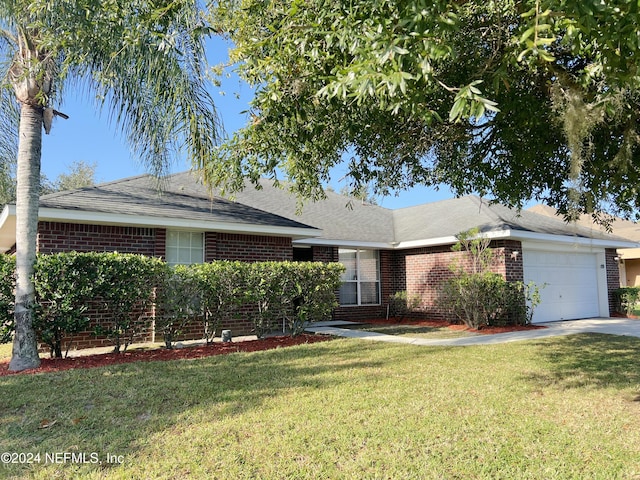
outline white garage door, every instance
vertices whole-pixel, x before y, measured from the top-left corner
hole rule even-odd
[[[533,282],[540,286],[545,285],[540,291],[541,302],[534,311],[533,322],[537,323],[549,321],[597,317],[599,313],[599,300],[597,275],[598,267],[596,254],[586,253],[568,253],[532,250],[523,250],[524,283]]]

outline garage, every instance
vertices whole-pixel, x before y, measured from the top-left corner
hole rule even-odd
[[[598,254],[590,252],[559,252],[523,248],[523,269],[525,283],[532,282],[540,286],[541,303],[534,310],[533,323],[562,320],[596,317],[600,315],[600,298],[598,272],[605,270],[599,268]]]

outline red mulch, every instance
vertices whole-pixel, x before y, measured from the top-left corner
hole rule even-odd
[[[463,324],[454,324],[445,321],[404,319],[400,321],[391,317],[390,319],[369,319],[361,323],[388,325],[405,325],[431,327],[446,327],[453,330],[466,331],[483,334],[489,334],[506,333],[516,331],[523,331],[535,329],[547,328],[539,325],[524,325],[497,327],[482,326],[478,329],[472,329]]]
[[[110,365],[143,361],[161,361],[179,359],[193,359],[238,352],[249,352],[267,350],[296,345],[314,343],[331,339],[331,337],[324,335],[317,335],[303,334],[295,337],[285,336],[276,336],[263,339],[228,343],[217,343],[207,346],[203,345],[169,350],[164,348],[149,350],[136,350],[118,354],[114,353],[91,355],[60,359],[42,358],[40,368],[18,372],[8,372],[8,362],[0,362],[0,376],[16,374],[29,374],[54,372],[78,368],[91,368]],[[371,319],[361,322],[369,324],[402,325],[436,327],[447,327],[453,330],[466,330],[483,334],[491,334],[542,328],[546,327],[533,325],[501,327],[483,327],[478,330],[470,329],[464,325],[450,323],[442,321],[404,319],[400,321],[392,319]]]
[[[128,351],[120,354],[114,353],[100,354],[58,359],[42,358],[40,368],[16,372],[8,371],[9,361],[0,363],[0,376],[16,374],[30,374],[52,372],[78,368],[91,368],[110,365],[143,361],[161,361],[179,359],[193,359],[239,352],[249,352],[266,350],[303,344],[307,344],[330,340],[332,337],[324,335],[315,335],[303,334],[295,337],[287,336],[277,336],[256,340],[227,343],[216,343],[208,346],[204,345],[168,350],[164,348],[149,350],[142,350]]]

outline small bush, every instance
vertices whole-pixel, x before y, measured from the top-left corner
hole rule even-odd
[[[489,272],[474,274],[464,274],[458,275],[445,282],[438,301],[439,305],[469,327],[477,329],[484,326],[524,325],[531,323],[534,308],[539,302],[539,295],[538,288],[532,284],[527,285],[522,282],[507,282],[501,275]]]
[[[211,263],[192,265],[194,273],[205,293],[203,297],[204,323],[204,336],[207,343],[211,343],[215,337],[220,322],[227,322],[239,314],[240,307],[247,301],[247,284],[249,264],[237,261],[217,261]]]
[[[415,294],[408,294],[406,290],[399,291],[389,296],[389,315],[399,321],[420,307],[421,299],[419,295]]]
[[[253,317],[254,331],[258,337],[262,337],[281,323],[295,336],[303,332],[309,322],[322,320],[329,317],[333,309],[337,305],[335,293],[341,283],[340,276],[345,268],[341,265],[316,262],[259,262],[250,265],[247,286],[249,301],[257,306]]]
[[[454,276],[443,284],[438,300],[440,306],[471,328],[479,328],[484,325],[521,325],[531,323],[533,310],[540,302],[539,288],[534,283],[526,284],[519,282],[507,282],[502,275],[489,271],[494,260],[493,251],[489,248],[490,240],[482,235],[477,228],[457,234],[458,242],[451,250],[456,251],[464,251],[470,256],[471,272],[467,271],[455,262],[449,267]]]
[[[640,297],[640,287],[624,287],[617,289],[613,292],[616,311],[630,315],[632,314],[637,304]]]
[[[321,321],[330,318],[333,310],[337,305],[336,292],[342,283],[341,276],[344,271],[344,265],[337,263],[306,262],[304,263],[296,263],[295,293],[298,295],[294,298],[294,315],[288,326],[293,336],[302,333],[309,322]]]

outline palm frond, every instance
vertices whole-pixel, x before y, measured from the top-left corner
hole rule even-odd
[[[221,126],[215,108],[213,99],[207,89],[205,54],[200,15],[195,2],[171,2],[172,10],[150,11],[142,17],[157,16],[149,23],[136,22],[136,33],[139,37],[129,41],[126,36],[130,33],[126,24],[119,30],[111,25],[102,32],[107,38],[94,39],[95,47],[84,51],[81,56],[64,58],[71,66],[69,71],[86,80],[88,89],[94,93],[99,108],[106,108],[110,119],[126,137],[135,154],[155,176],[162,176],[175,160],[186,154],[195,167],[201,167],[210,160],[221,131]]]

